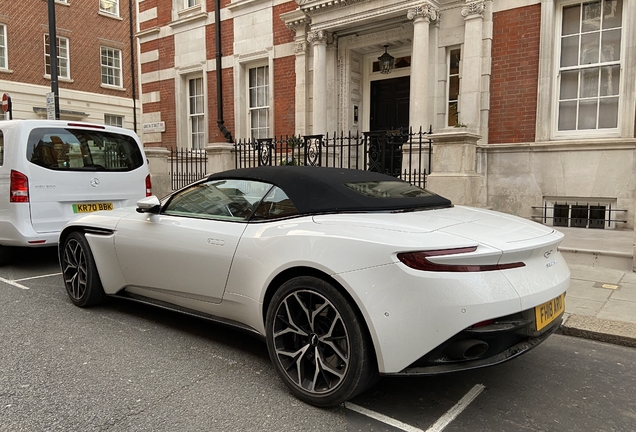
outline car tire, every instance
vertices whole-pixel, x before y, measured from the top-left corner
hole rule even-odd
[[[83,233],[77,232],[72,232],[65,240],[61,251],[61,255],[60,259],[65,287],[68,295],[73,304],[79,307],[87,307],[96,305],[101,303],[105,300],[105,295],[90,247]]]
[[[279,376],[298,398],[312,405],[323,407],[336,406],[362,392],[374,382],[377,376],[377,366],[366,327],[360,315],[348,300],[330,283],[314,277],[302,276],[287,281],[275,293],[268,307],[266,321],[266,341],[269,354]]]

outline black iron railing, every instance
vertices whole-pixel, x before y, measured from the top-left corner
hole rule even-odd
[[[234,144],[235,154],[235,167],[240,168],[267,165],[277,166],[286,165],[319,166],[367,170],[385,173],[402,179],[425,188],[426,176],[430,169],[432,144],[430,136],[433,130],[412,132],[412,130],[398,129],[396,130],[367,132],[362,134],[342,133],[329,135],[282,136],[275,138],[240,140]]]
[[[207,156],[205,150],[179,149],[172,149],[170,157],[170,166],[171,186],[173,190],[179,189],[195,181],[205,177],[207,170]]]

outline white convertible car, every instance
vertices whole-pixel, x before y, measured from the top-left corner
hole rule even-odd
[[[214,174],[161,200],[153,196],[139,200],[137,207],[91,213],[71,221],[61,234],[59,252],[65,286],[72,303],[82,307],[98,304],[111,295],[185,312],[243,329],[264,339],[277,373],[297,397],[316,406],[335,406],[371,386],[379,376],[435,374],[493,365],[515,357],[538,345],[560,326],[570,272],[557,247],[564,236],[551,228],[513,216],[486,210],[452,205],[449,200],[387,175],[358,170],[284,166],[241,169]]]

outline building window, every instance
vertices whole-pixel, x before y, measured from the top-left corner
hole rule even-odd
[[[249,110],[250,136],[253,138],[265,138],[269,137],[269,66],[261,66],[249,69]]]
[[[101,84],[122,87],[121,53],[121,50],[105,47],[101,47]]]
[[[119,127],[123,127],[124,119],[124,117],[122,116],[113,115],[109,114],[104,114],[104,124],[106,125]]]
[[[200,0],[184,0],[184,7],[187,8],[188,8],[200,5]]]
[[[8,68],[7,47],[6,25],[0,23],[0,69],[4,69]]]
[[[100,4],[99,8],[100,12],[103,12],[118,16],[119,16],[119,0],[100,0]]]
[[[203,78],[199,77],[200,78],[192,78],[188,80],[188,109],[189,123],[190,141],[191,149],[196,150],[204,149],[205,143],[205,128],[204,107],[205,105],[203,83]]]
[[[617,208],[617,199],[573,198],[550,198],[546,197],[543,207],[534,207],[534,209],[541,210],[541,215],[532,217],[536,219],[541,219],[542,222],[548,225],[563,227],[590,228],[595,229],[615,229],[618,224],[626,224],[627,210]]]
[[[559,61],[558,119],[557,124],[558,131],[580,131],[618,129],[619,97],[621,78],[622,0],[601,0],[565,5],[562,9]]]
[[[448,62],[449,66],[448,73],[448,85],[447,120],[447,126],[455,126],[459,124],[459,117],[458,104],[460,80],[460,69],[461,49],[452,49],[449,53],[449,58]]]
[[[70,73],[69,46],[68,39],[63,37],[57,37],[57,47],[58,77],[68,79],[70,79]],[[50,48],[49,43],[49,36],[45,35],[44,43],[45,45],[45,75],[51,76]]]

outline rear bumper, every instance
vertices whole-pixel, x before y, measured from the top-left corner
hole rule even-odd
[[[10,221],[0,221],[0,245],[5,246],[33,247],[52,246],[56,245],[59,240],[60,232],[53,232],[39,233],[35,232],[29,223],[15,224]]]
[[[538,332],[534,330],[535,322],[532,316],[535,311],[529,310],[523,312],[498,319],[491,325],[473,329],[469,328],[459,333],[419,359],[400,372],[383,374],[389,376],[419,375],[424,376],[474,369],[496,365],[517,357],[529,351],[544,341],[561,327],[563,313],[545,328]],[[469,351],[473,347],[479,347],[479,355],[469,356],[463,359],[460,353],[465,349]]]

